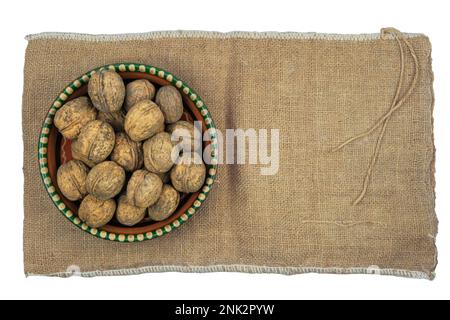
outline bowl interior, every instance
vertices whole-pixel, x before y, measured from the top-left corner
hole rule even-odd
[[[57,193],[66,206],[76,214],[78,210],[79,201],[74,202],[67,199],[60,191],[57,183],[56,176],[57,170],[60,165],[72,159],[71,148],[71,141],[64,138],[53,125],[48,136],[48,163],[49,175]],[[158,222],[152,221],[147,218],[135,226],[131,227],[127,227],[120,225],[114,218],[109,224],[99,229],[111,233],[129,235],[137,235],[152,232],[165,226],[180,218],[193,204],[201,191],[189,194],[181,194],[181,201],[176,211],[168,219]],[[183,97],[184,111],[183,119],[191,122],[198,121],[202,121],[202,130],[204,134],[207,127],[205,121],[192,100],[182,91],[180,91]],[[156,88],[170,84],[170,82],[155,75],[138,72],[119,72],[126,83],[136,79],[147,79],[154,84]],[[87,94],[87,85],[83,85],[71,95],[68,101]],[[203,150],[212,142],[208,141],[203,141]],[[207,165],[207,171],[212,166]]]

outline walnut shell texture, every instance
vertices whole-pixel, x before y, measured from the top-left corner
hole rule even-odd
[[[124,169],[113,161],[106,161],[99,164],[92,168],[87,177],[86,182],[86,188],[88,193],[92,195],[101,200],[105,200],[110,199],[117,195],[122,189],[124,185],[126,178]]]
[[[202,147],[202,136],[200,128],[195,127],[191,122],[181,120],[167,126],[166,131],[171,135],[174,140],[174,144],[184,149],[185,151],[201,153]],[[200,140],[196,143],[196,139]]]
[[[121,109],[120,111],[108,113],[103,112],[99,111],[98,114],[97,119],[107,123],[111,125],[116,132],[118,132],[123,131],[125,116],[125,115]]]
[[[163,184],[159,176],[153,173],[149,172],[145,170],[136,170],[132,175],[128,183],[127,188],[127,194],[128,202],[132,205],[144,208],[154,204],[158,199],[162,191]]]
[[[114,199],[102,200],[98,199],[92,195],[87,195],[82,201],[78,210],[78,217],[83,221],[89,226],[93,228],[99,228],[109,223],[114,216],[116,208],[116,203]]]
[[[91,102],[88,97],[83,96],[70,101],[65,104],[56,112],[54,120],[55,125],[63,136],[68,139],[74,139],[79,135],[81,128],[91,121],[96,119],[97,114],[97,110],[93,106]]]
[[[156,90],[153,84],[149,81],[145,79],[140,79],[131,82],[127,84],[126,88],[125,107],[127,111],[136,103],[143,100],[153,100]]]
[[[125,131],[133,141],[142,141],[147,139],[159,132],[164,131],[164,117],[158,106],[153,102],[149,100],[143,100],[136,103],[128,112],[125,119],[124,127]]]
[[[125,86],[123,81],[119,74],[110,70],[96,71],[91,77],[88,83],[88,92],[93,104],[99,111],[106,112],[115,112],[120,110],[123,104],[125,96]]]
[[[183,104],[182,97],[179,91],[175,87],[168,85],[160,88],[156,95],[155,102],[160,106],[161,110],[164,115],[165,121],[167,123],[173,123],[179,120],[183,113]]]
[[[151,219],[155,221],[161,221],[166,219],[174,213],[178,206],[180,201],[180,196],[178,192],[171,186],[166,183],[163,187],[161,195],[156,203],[148,208],[148,214]]]
[[[173,145],[170,134],[162,132],[155,135],[149,139],[144,142],[143,147],[144,160],[144,164],[147,170],[154,173],[163,173],[167,172],[171,169],[173,165],[172,156]]]
[[[78,160],[71,160],[62,165],[58,168],[57,175],[57,183],[60,190],[66,198],[72,201],[76,201],[81,199],[87,194],[86,187],[86,180],[89,170],[87,166],[82,162]]]
[[[99,120],[95,120],[90,122],[82,128],[77,139],[72,142],[72,154],[74,158],[82,161],[89,166],[102,162],[108,157],[114,148],[115,138],[115,134],[113,128],[107,123]]]
[[[206,172],[206,167],[202,161],[201,156],[195,153],[189,154],[184,154],[180,159],[179,163],[175,164],[170,173],[171,179],[172,184],[176,190],[186,193],[192,193],[198,191],[202,186],[205,180]]]
[[[117,219],[122,225],[129,226],[133,226],[140,222],[144,219],[146,213],[146,209],[131,205],[128,201],[126,196],[124,195],[119,198],[118,203],[116,214]]]
[[[143,158],[142,143],[133,141],[123,132],[116,133],[115,145],[111,155],[111,159],[123,167],[126,171],[131,172],[141,168],[143,164]]]
[[[72,143],[71,148],[71,152],[73,159],[82,161],[84,164],[91,168],[95,166],[96,163],[88,159],[82,155],[78,153],[78,151],[76,147],[74,149],[74,145],[76,145],[75,139]]]

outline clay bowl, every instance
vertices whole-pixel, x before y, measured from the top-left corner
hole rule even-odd
[[[217,139],[214,123],[206,106],[200,97],[185,83],[170,73],[157,67],[133,63],[123,63],[101,67],[88,72],[69,84],[54,101],[43,123],[39,139],[38,153],[40,173],[45,187],[52,201],[63,215],[82,230],[102,239],[121,242],[137,242],[152,239],[166,234],[179,227],[191,218],[199,209],[209,194],[215,179],[217,168]],[[207,173],[204,185],[200,191],[190,194],[182,194],[180,204],[174,214],[164,221],[156,222],[152,221],[147,218],[135,226],[131,227],[122,226],[114,219],[107,225],[99,229],[91,228],[82,222],[77,216],[79,201],[73,202],[64,197],[58,187],[56,177],[57,170],[60,165],[72,159],[71,148],[71,141],[64,138],[53,125],[53,119],[57,110],[66,102],[83,95],[87,95],[87,84],[91,75],[98,70],[105,68],[113,69],[119,73],[126,83],[136,79],[147,79],[154,84],[156,88],[165,85],[172,85],[178,88],[183,97],[184,109],[183,119],[189,121],[201,121],[203,133],[208,130],[210,140],[203,143],[203,149],[210,145],[208,157],[213,160],[207,166]]]

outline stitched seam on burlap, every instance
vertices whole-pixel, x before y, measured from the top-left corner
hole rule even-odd
[[[396,269],[360,268],[362,267],[346,268],[331,268],[309,267],[274,267],[246,265],[222,265],[200,266],[184,266],[171,265],[167,266],[148,266],[139,268],[135,268],[111,270],[101,270],[85,272],[81,272],[77,275],[84,277],[109,276],[132,275],[137,275],[145,273],[172,272],[204,273],[213,272],[232,272],[255,273],[268,273],[290,275],[310,273],[331,274],[351,274],[386,275],[410,278],[419,279],[424,279],[433,280],[432,276],[425,272]],[[41,274],[27,273],[26,276],[43,276],[66,277],[72,276],[73,272],[59,272],[61,273]]]
[[[44,39],[75,40],[99,42],[110,41],[127,41],[146,40],[168,38],[202,38],[225,39],[234,39],[238,38],[247,39],[286,39],[309,40],[313,39],[320,40],[362,41],[372,40],[376,40],[380,39],[380,33],[366,34],[338,34],[316,33],[312,32],[308,33],[290,32],[229,32],[225,33],[212,31],[153,31],[155,32],[119,34],[97,34],[99,35],[88,34],[49,32],[27,35],[25,39],[29,41]],[[422,34],[412,33],[405,33],[404,36],[408,38],[421,37],[426,37]]]

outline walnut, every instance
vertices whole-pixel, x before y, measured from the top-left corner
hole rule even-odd
[[[126,87],[125,108],[127,111],[136,103],[142,100],[153,100],[156,91],[154,85],[149,81],[145,79],[140,79],[130,82]]]
[[[140,222],[144,219],[146,213],[146,209],[131,205],[128,201],[127,197],[124,195],[119,198],[118,203],[116,214],[117,219],[122,225],[129,226],[133,226]]]
[[[57,183],[60,190],[66,198],[72,201],[80,200],[87,194],[86,187],[86,180],[89,169],[84,163],[78,160],[71,160],[62,165],[58,168],[57,175]]]
[[[102,162],[108,157],[114,148],[115,136],[113,128],[108,124],[99,120],[95,120],[90,122],[82,128],[77,139],[72,142],[72,155],[74,158],[82,161],[89,166]]]
[[[147,139],[159,132],[164,131],[164,117],[158,106],[153,102],[149,100],[143,100],[136,103],[128,112],[125,119],[124,129],[131,139],[135,141],[142,141]]]
[[[149,139],[145,141],[143,145],[144,163],[145,166],[148,171],[156,173],[163,173],[167,172],[171,169],[173,165],[172,156],[173,145],[170,134],[162,132],[155,135]]]
[[[93,167],[87,176],[86,184],[86,188],[89,194],[93,195],[97,198],[101,200],[106,200],[112,198],[118,194],[122,189],[125,182],[125,173],[124,169],[113,161],[105,161]]]
[[[191,123],[187,121],[182,120],[167,126],[166,130],[172,137],[174,144],[187,151],[201,153],[202,147],[202,135],[200,129],[195,126]],[[195,138],[200,140],[197,142],[198,146],[196,146],[196,142]]]
[[[175,164],[170,173],[171,179],[172,184],[176,190],[186,193],[192,193],[198,191],[202,186],[204,182],[206,174],[206,168],[201,158],[201,156],[195,153],[185,154],[179,159],[179,163]]]
[[[151,219],[155,221],[161,221],[166,219],[175,212],[179,204],[180,200],[180,196],[178,192],[170,185],[166,184],[163,187],[161,195],[156,203],[148,208],[148,214]]]
[[[78,217],[83,221],[89,226],[93,228],[98,228],[102,227],[108,223],[113,218],[116,208],[116,204],[114,199],[102,200],[98,199],[92,195],[87,195],[82,201],[78,210]]]
[[[120,110],[124,101],[125,95],[125,86],[123,81],[119,74],[110,70],[96,71],[91,77],[88,83],[88,92],[93,104],[99,111],[106,112],[115,112]]]
[[[182,97],[179,91],[174,87],[170,85],[162,86],[158,91],[156,95],[155,102],[160,106],[161,110],[164,115],[165,121],[167,123],[173,123],[179,120],[183,113],[183,104]]]
[[[93,106],[91,102],[88,97],[83,96],[70,101],[65,104],[56,112],[54,120],[55,125],[63,136],[68,139],[73,139],[77,137],[82,127],[86,125],[89,122],[96,119],[97,114],[97,110]]]
[[[81,161],[89,167],[91,168],[95,166],[95,164],[94,162],[90,160],[78,153],[78,150],[75,148],[73,146],[75,142],[74,140],[71,146],[71,150],[72,158],[76,160],[80,160]]]
[[[143,157],[142,146],[141,142],[136,142],[132,140],[123,132],[116,133],[115,145],[111,155],[111,159],[123,167],[127,171],[131,172],[141,168],[143,164]]]
[[[108,113],[103,112],[99,111],[98,114],[97,119],[105,122],[111,125],[116,132],[118,132],[123,131],[125,116],[122,110],[120,110],[120,111]]]
[[[127,194],[128,202],[132,205],[144,208],[154,204],[158,199],[161,193],[163,184],[160,178],[155,174],[149,172],[145,170],[136,170],[132,175],[128,183],[127,190]]]

